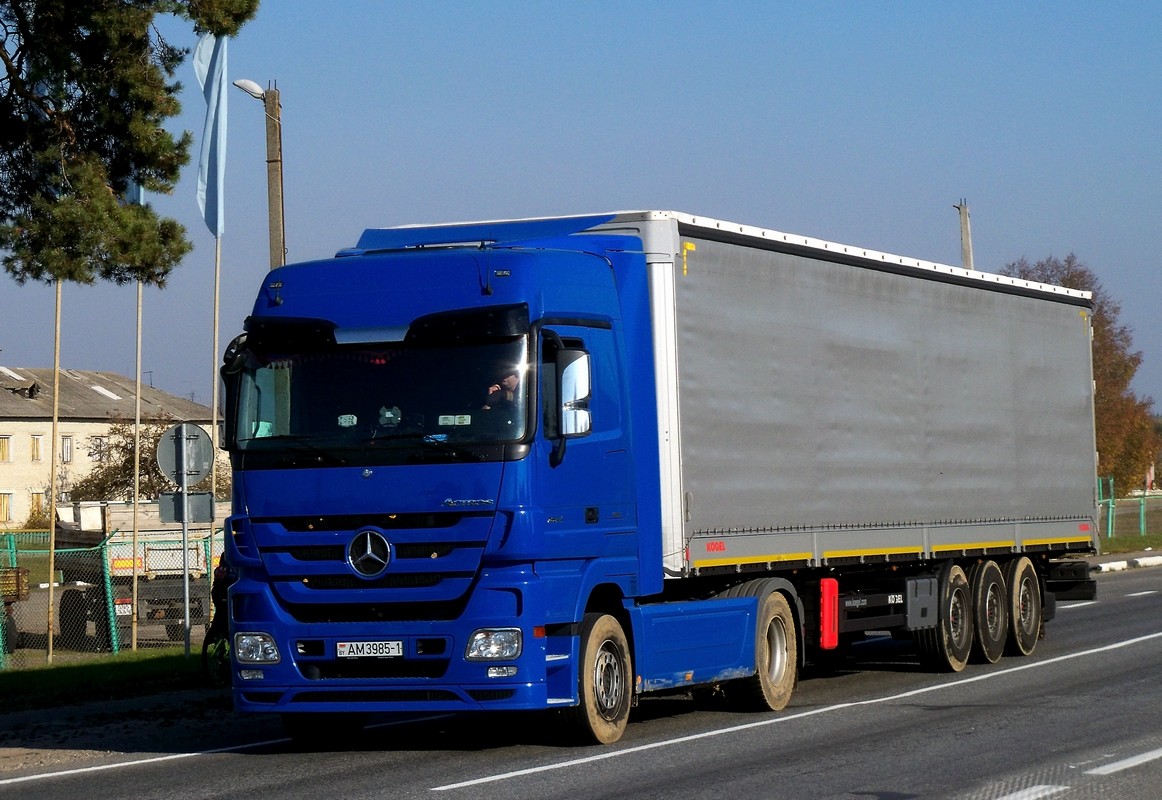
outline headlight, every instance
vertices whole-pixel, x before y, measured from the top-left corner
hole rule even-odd
[[[234,641],[234,657],[240,664],[275,664],[280,662],[279,650],[272,636],[266,633],[256,632],[240,632],[235,634]]]
[[[465,659],[470,660],[513,660],[520,656],[522,648],[522,635],[520,629],[481,629],[474,632],[471,636],[465,652]]]

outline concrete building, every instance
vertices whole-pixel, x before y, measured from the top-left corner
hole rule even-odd
[[[57,446],[59,500],[68,501],[69,486],[86,476],[100,460],[112,422],[133,420],[135,412],[134,380],[114,373],[61,369],[57,443],[52,443],[53,369],[0,368],[0,530],[22,527],[32,512],[47,508],[51,477],[52,446]],[[141,421],[193,422],[210,429],[210,407],[143,385],[141,393]],[[142,452],[142,460],[155,458],[155,454]]]

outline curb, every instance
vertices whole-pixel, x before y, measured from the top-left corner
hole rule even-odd
[[[1125,560],[1101,563],[1093,565],[1092,571],[1105,573],[1109,572],[1122,571],[1133,568],[1153,567],[1162,566],[1162,556],[1150,556]]]

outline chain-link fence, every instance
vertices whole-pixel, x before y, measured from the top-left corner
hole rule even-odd
[[[1103,538],[1134,535],[1144,536],[1162,532],[1162,492],[1154,490],[1148,491],[1135,491],[1124,497],[1115,497],[1113,477],[1098,478],[1099,527]]]
[[[223,547],[221,529],[190,528],[184,553],[181,536],[171,531],[138,531],[136,544],[131,533],[118,531],[92,546],[49,549],[49,531],[0,532],[0,589],[3,593],[4,623],[0,628],[0,669],[27,667],[78,659],[78,654],[115,653],[129,649],[185,643],[186,595],[183,578],[188,567],[188,601],[191,647],[199,647],[210,617],[212,572]]]

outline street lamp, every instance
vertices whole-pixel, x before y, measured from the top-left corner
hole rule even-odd
[[[256,99],[263,101],[266,115],[266,135],[269,223],[270,262],[272,269],[285,264],[285,237],[283,191],[281,119],[279,96],[279,90],[275,87],[263,89],[254,81],[246,79],[234,80],[234,85]]]

